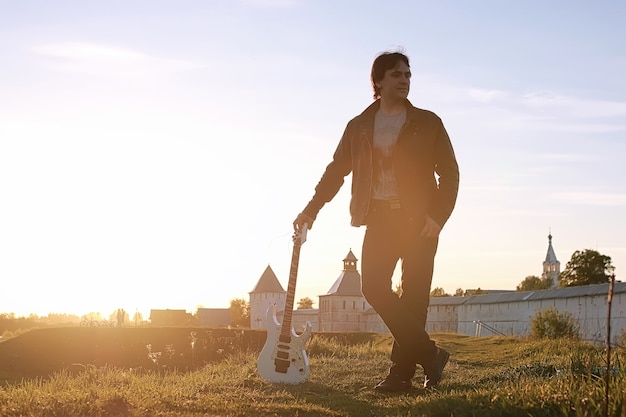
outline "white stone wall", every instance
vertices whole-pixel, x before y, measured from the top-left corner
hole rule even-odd
[[[363,312],[371,308],[362,296],[330,296],[320,296],[320,304],[319,327],[320,331],[365,331],[366,327]]]
[[[286,293],[250,293],[250,327],[254,329],[264,328],[263,323],[266,317],[268,308],[274,304],[277,306],[277,313],[284,310],[286,299]]]
[[[292,325],[296,332],[300,333],[305,328],[307,321],[311,323],[313,332],[319,331],[319,309],[297,309],[293,311],[292,320]]]
[[[507,335],[523,335],[529,333],[529,324],[532,317],[535,313],[532,303],[525,301],[509,303],[477,304],[475,303],[458,306],[458,333],[466,334],[487,336],[501,333]],[[490,328],[496,329],[494,332]]]
[[[377,333],[382,333],[386,334],[390,332],[388,328],[384,323],[378,314],[364,314],[364,327],[363,331]]]
[[[441,332],[445,332],[458,333],[458,320],[457,309],[455,305],[434,305],[429,307],[428,320],[427,319],[426,329],[428,333]]]
[[[606,338],[606,329],[608,309],[607,305],[606,294],[566,298],[554,298],[550,299],[504,303],[482,304],[467,304],[458,306],[458,333],[472,335],[488,336],[498,334],[488,329],[490,327],[506,335],[528,335],[531,331],[531,322],[537,311],[548,309],[554,307],[560,312],[570,312],[579,324],[579,333],[582,339],[597,342],[604,342]],[[611,328],[612,342],[617,342],[622,332],[626,332],[626,293],[614,294],[612,303],[611,320]]]

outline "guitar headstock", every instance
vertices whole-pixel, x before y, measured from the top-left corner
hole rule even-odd
[[[306,242],[306,237],[308,229],[308,223],[304,223],[298,230],[294,232],[293,239],[294,244],[297,245],[301,245]]]

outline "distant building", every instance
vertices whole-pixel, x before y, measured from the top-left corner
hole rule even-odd
[[[174,310],[166,309],[164,310],[152,309],[150,315],[150,321],[153,326],[188,326],[193,324],[194,320],[192,315],[184,310]]]
[[[250,305],[250,327],[254,329],[259,328],[264,328],[263,323],[266,317],[268,310],[271,306],[276,305],[277,313],[284,310],[286,299],[286,292],[281,285],[272,268],[268,265],[258,281],[254,289],[249,293]]]
[[[343,261],[344,269],[326,294],[319,296],[319,331],[367,331],[367,322],[364,320],[363,313],[373,308],[367,302],[361,292],[361,276],[357,269],[357,262],[358,260],[350,249]]]
[[[365,331],[386,333],[388,330],[378,315],[364,298],[361,291],[361,276],[357,269],[357,258],[350,249],[343,261],[344,268],[327,293],[319,296],[319,309],[294,309],[292,317],[292,325],[297,332],[304,327],[307,321],[311,323],[314,331]],[[269,266],[268,266],[262,275],[254,289],[250,294],[251,328],[263,328],[263,321],[269,307],[275,304],[277,311],[277,317],[280,323],[284,311],[286,296],[286,292]]]
[[[549,242],[548,248],[545,260],[543,263],[543,272],[541,278],[544,279],[552,279],[552,288],[558,288],[559,286],[560,263],[557,258],[554,250],[552,244],[552,236],[550,232],[548,236]]]

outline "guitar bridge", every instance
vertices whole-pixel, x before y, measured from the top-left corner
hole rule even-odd
[[[275,368],[276,372],[287,374],[290,364],[290,360],[279,359],[275,359],[274,364],[275,362]]]

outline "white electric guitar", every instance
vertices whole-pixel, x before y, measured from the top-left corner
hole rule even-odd
[[[267,340],[258,358],[257,367],[259,375],[265,380],[276,383],[299,384],[307,380],[310,372],[308,360],[305,350],[305,345],[311,334],[312,325],[308,321],[302,334],[298,335],[292,326],[292,316],[297,275],[301,244],[305,243],[308,225],[304,224],[299,233],[294,233],[293,239],[294,245],[282,326],[278,321],[276,315],[276,305],[269,306],[263,326],[267,329]]]

